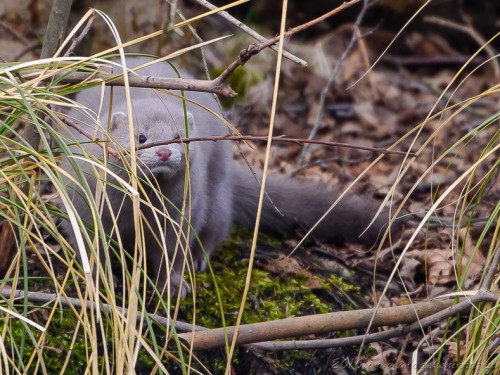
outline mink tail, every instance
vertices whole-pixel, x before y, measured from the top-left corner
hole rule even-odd
[[[274,175],[269,175],[267,179],[266,188],[267,195],[264,199],[260,225],[263,230],[283,232],[290,232],[298,228],[302,228],[308,232],[335,201],[339,197],[340,193],[329,188],[324,185],[307,182],[300,182],[284,176]],[[356,242],[371,246],[377,243],[382,238],[390,219],[388,209],[383,209],[374,222],[370,225],[380,206],[378,202],[362,196],[348,193],[318,225],[311,234],[319,240],[339,244],[346,242]],[[233,219],[236,224],[252,227],[255,223],[260,187],[261,173],[254,174],[248,167],[236,166],[234,173]],[[404,220],[398,218],[391,227],[391,235],[397,236]]]

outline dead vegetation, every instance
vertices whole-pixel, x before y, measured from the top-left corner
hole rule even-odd
[[[319,372],[340,373],[342,369],[376,371],[409,373],[408,366],[416,362],[423,371],[438,369],[443,374],[461,364],[478,364],[478,372],[498,368],[498,276],[500,188],[498,183],[499,129],[498,60],[494,52],[498,45],[498,36],[481,35],[465,17],[461,29],[441,21],[441,27],[460,35],[453,38],[473,37],[463,51],[437,31],[424,32],[416,28],[405,31],[387,52],[380,47],[396,36],[395,31],[364,25],[361,19],[330,26],[313,36],[293,36],[285,45],[286,50],[308,62],[306,69],[290,60],[283,60],[275,113],[272,109],[276,51],[263,50],[230,77],[232,86],[243,96],[228,109],[229,119],[243,135],[266,136],[272,117],[274,121],[274,136],[305,140],[312,137],[324,143],[333,142],[355,145],[364,149],[311,145],[305,153],[301,143],[274,143],[267,160],[271,171],[324,182],[333,186],[348,186],[355,180],[354,190],[378,199],[388,198],[411,213],[411,220],[399,236],[380,249],[368,249],[349,244],[339,248],[309,240],[290,256],[306,229],[294,237],[256,244],[255,267],[269,272],[268,277],[296,276],[328,306],[340,308],[349,304],[349,311],[372,307],[385,311],[441,296],[456,297],[456,301],[446,300],[445,306],[415,320],[392,323],[401,325],[390,329],[389,322],[348,325],[334,328],[348,330],[355,341],[344,341],[334,333],[325,336],[323,331],[300,332],[301,340],[249,345],[247,357],[240,351],[236,357],[255,370],[279,372],[281,357],[271,351],[321,347],[325,351],[307,358]],[[0,44],[13,55],[2,58],[11,62],[23,52],[28,60],[38,58],[33,32],[18,20],[16,8],[1,15]],[[241,60],[240,50],[249,49],[248,38],[237,35],[206,47],[204,55],[208,64],[226,67]],[[44,233],[45,247],[28,243],[23,272],[30,276],[45,275],[55,268],[42,266],[40,260],[62,252],[51,234]],[[266,163],[266,149],[263,143],[239,144],[234,153],[261,169]],[[154,39],[160,54],[180,50],[193,42],[172,33]],[[342,289],[327,291],[320,279],[332,273],[351,285],[360,286],[362,296]],[[207,371],[247,371],[244,365],[231,364],[232,353],[222,334],[223,359]],[[133,31],[142,35],[162,28],[147,29],[161,18],[157,14],[135,13]],[[161,362],[168,363],[167,343],[160,342],[153,361],[162,372]],[[6,217],[13,218],[13,210],[2,210],[4,243],[14,243]],[[187,332],[178,338],[172,355],[177,357],[180,346],[193,341],[196,335]],[[205,40],[220,37],[220,29],[201,24]],[[239,267],[254,263],[252,254],[244,243],[239,249],[244,255]],[[1,284],[5,295],[11,295],[6,286],[22,268],[19,264]],[[263,306],[258,292],[251,291],[249,297],[251,306]],[[158,309],[170,318],[183,309],[162,306]],[[407,156],[377,154],[376,149],[409,152]],[[196,358],[188,344],[179,368],[186,366],[187,358]],[[364,344],[370,348],[337,351],[334,347]],[[181,63],[191,65],[198,59],[188,54]],[[30,313],[41,322],[51,322],[49,316]],[[296,371],[307,372],[305,362],[297,362]],[[237,314],[232,304],[222,316]],[[12,126],[15,132],[27,122],[18,121]],[[6,299],[3,306],[11,310],[16,308]],[[210,282],[203,280],[197,287],[202,290]],[[33,283],[39,288],[48,292],[43,283]],[[140,319],[149,307],[141,306]],[[56,268],[55,276],[68,276]],[[229,319],[224,325],[229,326],[237,321]],[[212,26],[215,21],[210,17],[206,22]],[[202,359],[197,368],[204,372]],[[301,314],[314,314],[310,308]],[[141,15],[147,20],[138,24]]]

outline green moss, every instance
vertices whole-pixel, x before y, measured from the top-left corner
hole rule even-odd
[[[242,102],[246,99],[246,95],[249,89],[257,84],[263,80],[264,76],[263,72],[259,71],[250,71],[243,67],[239,67],[228,77],[227,81],[233,90],[239,93],[235,100]],[[215,69],[211,72],[213,77],[219,76],[223,71],[222,67],[219,69]],[[224,105],[228,105],[234,101],[234,99],[228,99],[221,96],[221,100]]]
[[[259,270],[253,270],[252,281],[249,293],[249,301],[246,305],[243,316],[243,323],[250,323],[279,319],[291,316],[295,316],[313,310],[320,312],[328,312],[328,306],[320,301],[318,297],[308,288],[304,286],[304,281],[290,276],[274,276],[265,271]],[[241,302],[241,297],[244,289],[246,273],[246,268],[243,266],[236,269],[225,268],[221,273],[217,273],[216,281],[219,286],[220,298],[223,302],[223,309],[225,316],[226,324],[233,324]],[[214,282],[209,274],[202,274],[197,277],[197,284],[201,286],[198,291],[197,300],[203,302],[203,304],[198,303],[196,307],[197,322],[208,327],[215,327],[221,325],[219,300],[214,292]],[[182,303],[188,318],[192,317],[193,300],[186,299]]]
[[[189,298],[181,302],[183,312],[188,321],[193,318],[193,311],[196,310],[196,323],[208,327],[220,327],[224,320],[226,325],[234,324],[238,313],[244,288],[248,265],[247,260],[241,260],[240,250],[235,248],[235,242],[246,242],[249,233],[239,229],[233,236],[234,241],[221,247],[211,259],[210,264],[213,271],[213,276],[210,272],[196,274],[197,295],[195,303]],[[285,318],[295,316],[329,312],[337,310],[339,306],[323,298],[320,294],[306,286],[307,277],[289,274],[285,275],[277,275],[261,269],[254,267],[248,296],[243,315],[242,323],[246,324]],[[347,283],[334,274],[324,278],[318,276],[321,287],[327,290],[341,290],[345,293],[355,297],[360,294],[361,288]],[[272,237],[265,237],[266,246],[283,246],[282,242]],[[221,310],[225,313],[222,320]],[[219,302],[222,301],[222,310]]]
[[[240,253],[235,251],[233,244],[250,244],[253,235],[253,231],[251,228],[240,226],[233,227],[231,234],[231,242],[227,242],[218,248],[218,249],[212,258],[216,260],[223,259],[228,255],[231,259],[236,258],[241,258]],[[283,240],[289,238],[289,233],[280,233],[271,234],[263,232],[260,232],[258,238],[258,242],[260,246],[283,247]]]
[[[324,290],[318,289],[314,290],[307,287],[308,277],[289,274],[278,275],[259,268],[256,263],[252,275],[252,281],[243,315],[243,324],[261,322],[297,316],[331,312],[339,309],[339,303],[331,298],[331,290],[338,299],[337,289],[353,298],[360,294],[361,287],[350,285],[334,274],[327,277],[315,276]],[[241,247],[247,247],[251,233],[247,230],[238,229],[233,236],[233,241],[226,243],[215,253],[210,262],[214,275],[208,272],[196,274],[197,295],[195,302],[189,297],[181,301],[181,320],[190,321],[196,316],[196,324],[208,327],[216,327],[234,325],[240,305],[249,261],[243,258]],[[5,320],[0,317],[0,326],[9,325],[5,342],[7,348],[13,348],[11,357],[15,358],[15,366],[25,372],[32,372],[33,366],[26,370],[22,366],[27,364],[35,349],[44,348],[35,356],[40,356],[47,373],[59,373],[69,355],[69,365],[64,373],[75,374],[87,367],[87,356],[91,354],[81,326],[74,344],[70,349],[76,329],[74,313],[69,310],[63,310],[55,315],[46,333],[41,348],[37,344],[41,333],[16,319]],[[281,369],[305,368],[309,362],[321,358],[326,361],[329,356],[309,351],[295,351],[265,355],[274,358],[275,364]],[[225,348],[195,354],[202,363],[214,373],[223,373],[226,363]],[[142,373],[147,373],[156,366],[150,352],[142,349],[139,352],[136,370]],[[143,337],[150,347],[165,345],[165,330],[155,328],[150,332],[153,336]],[[267,247],[276,254],[276,249],[285,246],[280,238],[269,236],[262,236],[259,244],[259,248]],[[245,368],[248,360],[252,361],[252,354],[244,350],[237,350],[232,360],[233,366]],[[182,373],[182,367],[175,361],[164,358],[163,363],[172,374]],[[28,317],[36,321],[45,322],[47,317],[42,309]],[[111,329],[107,329],[108,335],[107,342],[111,350],[113,339]],[[340,336],[353,334],[350,332],[341,332]],[[344,309],[348,308],[349,302],[343,302]],[[191,366],[198,368],[195,360]],[[198,369],[203,372],[201,365]]]
[[[278,275],[261,269],[257,263],[253,269],[251,283],[243,314],[242,324],[246,324],[273,320],[296,316],[317,314],[352,308],[352,301],[360,302],[363,298],[362,287],[350,284],[337,275],[317,275],[320,287],[314,290],[306,286],[307,277],[292,274]],[[207,327],[221,327],[224,321],[226,326],[234,325],[240,306],[249,262],[242,255],[241,247],[248,248],[251,234],[246,228],[238,228],[233,233],[232,240],[221,247],[209,261],[213,274],[209,272],[196,274],[196,302],[191,297],[181,301],[181,314],[186,321],[191,321],[195,313],[197,324]],[[268,353],[264,357],[272,358],[278,373],[296,373],[297,369],[314,368],[321,368],[331,361],[332,352],[324,351],[288,351],[280,353]],[[222,373],[226,363],[225,353],[223,349],[197,353],[198,358],[214,373]],[[259,238],[259,248],[270,248],[273,253],[284,246],[282,239],[262,234]],[[250,353],[237,350],[233,358],[233,365],[237,368],[237,360],[246,361],[241,364],[243,370],[248,371]],[[354,331],[336,332],[337,337],[352,336]],[[267,362],[263,366],[274,366]],[[346,294],[350,298],[341,298]]]
[[[19,369],[23,368],[25,372],[32,373],[39,357],[41,366],[46,369],[47,373],[57,373],[61,372],[66,359],[69,354],[70,358],[64,374],[80,374],[79,370],[86,367],[87,360],[86,351],[86,345],[83,335],[78,334],[78,337],[72,347],[71,346],[75,329],[75,320],[72,312],[64,311],[59,318],[53,320],[48,327],[43,339],[40,341],[42,334],[39,330],[17,319],[10,318],[8,320],[3,317],[0,318],[0,326],[8,325],[8,332],[5,338],[5,347],[12,349],[12,353],[16,353],[16,360],[15,364]],[[37,353],[34,361],[29,369],[24,368],[33,354]]]
[[[321,287],[326,289],[330,289],[334,288],[350,294],[359,295],[362,291],[360,285],[353,285],[346,282],[340,277],[334,274],[330,274],[329,276],[320,280]]]

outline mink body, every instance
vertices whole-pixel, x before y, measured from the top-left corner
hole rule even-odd
[[[226,237],[233,223],[254,226],[260,189],[259,180],[248,167],[234,163],[230,142],[207,142],[184,144],[174,143],[137,150],[138,177],[141,182],[140,204],[149,272],[159,287],[164,287],[169,277],[171,287],[180,288],[183,264],[186,259],[197,270],[205,270],[207,258]],[[221,119],[195,103],[202,105],[220,116],[221,112],[213,96],[207,93],[185,92],[186,101],[158,90],[130,88],[135,146],[178,138],[219,136],[230,134]],[[266,187],[267,197],[264,201],[261,225],[264,230],[292,231],[298,227],[310,229],[338,197],[339,193],[324,186],[307,182],[299,182],[283,176],[269,176]],[[110,139],[109,146],[116,150],[130,151],[130,141],[125,89],[120,87],[104,88],[96,87],[80,92],[75,99],[91,111],[84,112],[73,108],[68,114],[84,132],[102,140]],[[373,245],[383,233],[388,220],[388,212],[384,210],[366,231],[380,204],[362,196],[347,194],[312,234],[319,239],[338,243],[355,241]],[[136,228],[133,219],[133,200],[122,183],[108,173],[104,186],[100,182],[103,176],[86,160],[77,159],[76,164],[66,160],[62,167],[71,174],[83,173],[90,192],[95,192],[98,186],[105,188],[109,201],[105,201],[100,216],[104,231],[101,235],[110,235],[131,253],[134,248]],[[67,179],[67,192],[76,210],[84,222],[91,227],[94,219],[91,206],[95,204],[96,196],[86,198],[82,189],[71,179]],[[71,145],[73,152],[81,154],[81,147],[98,159],[103,159],[103,149],[72,128],[71,134],[81,146]],[[168,63],[158,63],[137,71],[144,76],[178,77]],[[123,162],[111,156],[107,167],[126,182],[130,182],[129,174],[124,171]],[[146,58],[127,58],[127,68],[133,68],[150,61]],[[76,245],[76,237],[69,220],[63,223],[72,244]],[[144,204],[148,200],[153,203],[154,211]],[[106,249],[100,249],[100,257],[104,261]],[[189,173],[189,186],[186,186],[186,173]],[[180,71],[181,78],[191,78]],[[182,94],[177,91],[170,91],[178,96]]]

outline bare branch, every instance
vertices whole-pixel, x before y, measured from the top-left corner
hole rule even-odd
[[[259,44],[252,44],[241,51],[239,59],[230,64],[220,75],[216,80],[220,82],[225,81],[230,74],[239,66],[243,66],[253,56],[257,54],[264,49],[273,45],[279,41],[280,37],[277,36]],[[295,34],[311,27],[326,20],[328,18],[360,2],[362,0],[351,0],[343,3],[331,11],[315,19],[291,29],[284,34],[283,38],[289,38]]]
[[[128,77],[130,87],[180,90],[206,92],[214,93],[225,96],[232,97],[238,95],[228,84],[214,80],[202,80],[178,78],[143,76],[131,75],[130,73]],[[94,81],[106,81],[106,85],[113,86],[124,86],[124,81],[123,76],[104,72],[95,73],[75,72],[76,73],[65,74],[58,77],[62,83],[71,83],[69,84],[79,83],[91,80]]]
[[[381,154],[411,155],[416,157],[416,154],[403,151],[395,151],[379,148],[375,148],[364,146],[359,146],[350,144],[326,141],[283,137],[277,136],[279,137],[272,137],[272,142],[279,142],[292,143],[300,145],[309,144],[313,144],[346,148],[363,150]],[[180,138],[164,141],[154,142],[140,146],[136,149],[145,149],[158,146],[179,143],[183,143],[188,144],[194,142],[213,141],[211,142],[220,141],[257,141],[268,142],[268,136],[232,136],[228,135],[226,136],[214,136],[204,137]]]
[[[74,51],[77,45],[80,44],[83,39],[88,33],[94,22],[96,18],[96,14],[92,14],[88,20],[86,25],[80,34],[76,37],[74,37],[71,45],[68,49],[64,55],[65,56],[70,56]]]
[[[483,283],[481,287],[481,290],[485,291],[490,289],[492,286],[493,280],[494,278],[500,263],[500,246],[497,246],[493,253],[492,260],[487,270]]]
[[[194,137],[190,138],[180,138],[164,141],[160,141],[138,146],[137,150],[171,144],[189,144],[195,142],[237,141],[254,141],[267,142],[267,136],[236,136],[229,135],[225,136]],[[415,154],[402,151],[393,151],[385,149],[368,147],[342,143],[316,140],[303,139],[283,137],[272,137],[272,142],[279,142],[292,143],[300,145],[309,144],[313,144],[363,150],[380,154],[407,155],[416,156]],[[66,117],[60,119],[66,124],[86,137],[91,141],[95,140],[93,136],[82,130],[76,122]],[[111,148],[108,148],[110,154],[118,158],[119,157],[118,152]]]
[[[103,148],[103,141],[96,141],[94,137],[90,134],[81,129],[81,127],[74,121],[66,117],[61,117],[61,119],[65,124],[74,129],[81,134],[87,138],[91,141],[95,142],[96,144],[102,148]],[[120,158],[120,154],[117,151],[110,147],[107,148],[108,153],[117,158]]]
[[[495,302],[499,299],[495,294],[488,292],[484,293],[480,292],[470,298],[448,308],[442,310],[435,314],[431,315],[424,319],[420,319],[409,325],[390,329],[380,332],[364,335],[332,339],[308,340],[279,341],[256,343],[249,345],[253,348],[270,351],[275,351],[301,349],[319,349],[355,345],[360,345],[364,343],[370,343],[385,340],[396,337],[400,337],[412,331],[420,330],[433,324],[440,322],[449,317],[468,310],[477,303],[487,301]]]
[[[337,312],[312,316],[306,316],[240,326],[240,335],[237,340],[238,344],[251,343],[252,348],[274,351],[298,349],[315,349],[335,347],[343,345],[353,345],[384,340],[403,335],[409,332],[424,328],[457,314],[466,311],[479,302],[498,302],[498,296],[492,292],[480,290],[477,294],[454,305],[452,301],[441,301],[437,300],[408,305],[377,309],[369,309]],[[180,332],[187,332],[178,336],[194,346],[196,350],[203,350],[225,345],[224,333],[226,329],[229,337],[233,328],[208,329],[200,326],[194,326],[185,322],[175,321],[156,314],[147,313],[148,317],[165,327],[172,325]],[[339,330],[366,328],[371,318],[376,313],[373,326],[379,326],[405,324],[409,325],[371,334],[337,339],[307,340],[272,342],[261,342],[267,340],[286,337],[306,335],[312,333],[316,334]],[[22,299],[26,296],[29,302],[46,304],[57,300],[63,306],[68,306],[79,309],[84,308],[91,309],[96,307],[89,302],[83,303],[80,299],[48,293],[30,292],[26,294],[22,291],[5,287],[0,290],[0,294],[6,298]],[[128,309],[102,304],[100,309],[111,313],[116,311],[124,316],[128,315]],[[143,313],[138,312],[136,320],[144,320]]]
[[[254,55],[266,48],[275,44],[279,41],[279,35],[258,45],[253,44],[241,51],[238,59],[229,65],[223,73],[213,80],[203,80],[157,77],[146,77],[133,75],[129,75],[129,82],[131,87],[155,88],[166,89],[174,89],[190,91],[208,92],[230,97],[238,95],[225,81],[230,74],[239,66],[243,65]],[[106,81],[106,85],[115,86],[124,86],[124,81],[122,76],[102,72],[94,73],[77,72],[58,76],[61,83],[78,83],[89,80],[102,80]],[[362,0],[352,0],[342,4],[336,8],[322,16],[301,25],[293,28],[284,34],[284,38],[288,38],[297,33],[317,24],[357,3]]]
[[[234,17],[230,15],[227,11],[221,11],[216,14],[222,17],[226,20],[242,30],[261,43],[267,42],[267,38],[264,37],[256,32]],[[284,50],[282,56],[304,67],[307,67],[307,62],[297,57],[289,52]],[[205,0],[195,0],[200,4],[210,10],[218,9],[219,8]],[[277,52],[278,50],[274,44],[268,47]]]
[[[496,58],[497,53],[492,45],[489,45],[487,41],[473,28],[471,23],[469,22],[465,25],[460,24],[453,21],[435,16],[427,16],[423,18],[425,22],[432,23],[440,26],[449,28],[466,34],[470,36],[479,46],[484,47],[484,50],[488,56],[492,61],[494,69],[494,73],[497,78],[500,74],[500,64]]]
[[[356,42],[358,39],[359,29],[364,16],[368,7],[368,0],[363,0],[363,6],[353,27],[353,33],[348,45],[344,50],[340,58],[337,62],[327,83],[321,92],[319,105],[317,111],[315,123],[307,139],[312,139],[316,137],[317,132],[319,129],[322,121],[323,111],[327,94],[330,92],[331,85],[333,84],[341,67],[348,55],[354,47]],[[303,148],[297,163],[297,168],[301,168],[303,166],[305,158],[309,150],[308,146]],[[293,174],[296,171],[292,171]]]
[[[372,322],[372,327],[403,324],[410,324],[418,320],[435,314],[449,308],[453,305],[454,301],[438,301],[434,300],[415,304],[385,308],[334,312],[332,313],[282,319],[268,322],[243,325],[239,325],[239,333],[236,341],[238,345],[246,344],[277,339],[287,337],[296,337],[311,334],[318,334],[341,330],[365,328]],[[227,338],[233,337],[235,327],[226,327],[185,334],[180,334],[179,338],[185,341],[194,350],[205,350],[225,346]]]
[[[20,290],[13,290],[8,287],[5,287],[0,290],[0,294],[6,298],[18,299],[22,299],[26,296],[29,302],[46,304],[56,301],[62,306],[68,306],[80,309],[84,307],[90,310],[96,307],[89,301],[83,304],[81,299],[76,298],[56,295],[51,293],[29,292],[26,294]],[[159,324],[165,327],[171,326],[175,326],[176,330],[183,332],[190,332],[193,330],[203,330],[207,328],[198,326],[194,326],[188,323],[178,321],[174,321],[156,314],[147,313],[148,317],[154,320]],[[117,306],[113,306],[103,303],[100,307],[101,310],[111,313],[118,312],[124,316],[128,316],[128,309]],[[137,320],[143,320],[144,316],[141,312],[137,312]]]

